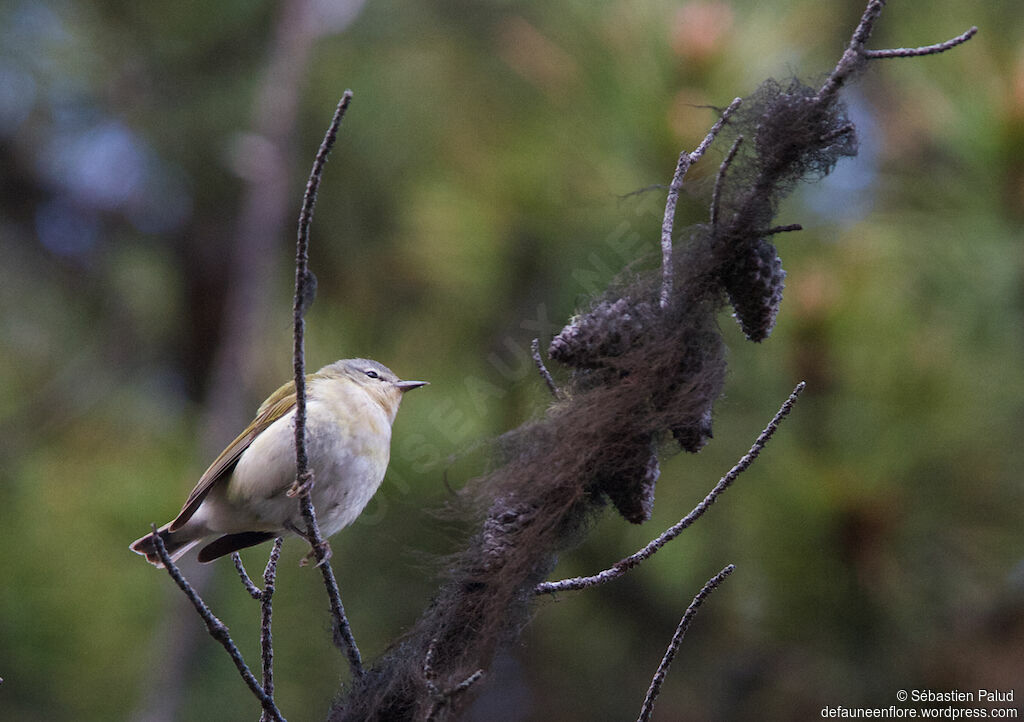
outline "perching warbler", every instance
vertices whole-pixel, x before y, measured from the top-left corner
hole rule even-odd
[[[175,520],[157,530],[171,558],[176,559],[207,537],[218,537],[199,551],[198,560],[204,563],[288,532],[304,534],[305,527],[298,501],[287,494],[296,477],[294,430],[296,395],[293,380],[279,388],[259,407],[256,417],[205,471]],[[427,384],[421,381],[401,381],[390,369],[375,361],[363,359],[340,360],[306,376],[307,415],[306,426],[307,452],[314,481],[312,497],[322,535],[328,538],[355,520],[381,485],[389,460],[392,425],[404,392]],[[151,533],[131,543],[131,549],[162,567]]]

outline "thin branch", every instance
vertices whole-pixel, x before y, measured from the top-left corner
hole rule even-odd
[[[972,26],[969,30],[949,40],[936,44],[914,48],[899,48],[879,50],[866,50],[864,54],[867,58],[874,59],[915,57],[941,53],[953,48],[967,41],[978,32],[977,26]]]
[[[826,145],[832,141],[837,139],[844,135],[854,133],[856,129],[853,123],[849,123],[823,135],[820,140],[822,145]]]
[[[678,625],[671,641],[649,687],[637,722],[646,722],[650,719],[654,702],[659,693],[669,668],[688,629],[699,608],[710,594],[735,570],[734,565],[729,564],[716,575],[707,581],[686,609]]]
[[[722,113],[718,121],[714,124],[698,147],[690,154],[690,160],[691,164],[697,162],[706,152],[731,115],[738,109],[742,102],[742,98],[736,97]]]
[[[885,0],[870,0],[851,38],[849,45],[840,59],[817,94],[817,101],[822,102],[829,102],[850,77],[862,64],[865,52],[864,45],[870,37],[874,25],[884,8]]]
[[[546,367],[541,356],[539,346],[539,339],[535,338],[531,344],[531,351],[533,359],[541,376],[555,399],[561,399],[562,395],[549,371]]]
[[[245,569],[240,556],[239,552],[232,552],[231,558],[243,584],[250,596],[255,600],[261,599],[263,593],[250,578]]]
[[[666,308],[672,292],[672,233],[676,208],[684,177],[690,166],[702,157],[730,116],[739,106],[742,98],[735,98],[712,127],[704,139],[693,152],[680,154],[670,186],[666,202],[661,234],[662,262],[663,273],[660,305],[662,309]]]
[[[423,677],[433,702],[424,718],[425,722],[430,722],[435,719],[437,714],[447,705],[452,698],[464,692],[483,677],[484,669],[478,669],[453,687],[443,690],[436,682],[436,672],[433,667],[433,659],[437,640],[432,640],[424,656],[423,671]]]
[[[263,575],[264,589],[259,589],[246,572],[239,553],[234,551],[231,556],[244,586],[252,598],[261,602],[261,645],[263,676],[263,689],[268,697],[273,698],[273,652],[271,628],[272,614],[272,599],[275,589],[276,570],[283,542],[283,538],[277,537],[274,543]],[[271,719],[264,712],[261,722]]]
[[[317,153],[307,184],[298,223],[298,233],[296,253],[296,274],[293,308],[294,335],[293,360],[296,394],[295,435],[297,479],[289,493],[293,496],[303,494],[307,495],[313,480],[309,469],[305,435],[306,413],[304,342],[304,304],[309,295],[309,287],[312,283],[308,260],[309,233],[324,165],[336,139],[338,130],[352,98],[352,92],[347,90],[338,104],[334,116]],[[316,526],[314,518],[312,526]]]
[[[227,628],[214,614],[185,578],[167,553],[163,540],[157,532],[157,526],[152,524],[154,547],[162,563],[176,584],[185,594],[203,620],[210,635],[222,645],[228,653],[246,684],[259,700],[266,715],[273,720],[284,722],[284,718],[276,706],[272,697],[267,694],[256,679],[245,662],[240,651],[231,638]]]
[[[804,227],[800,224],[789,224],[785,225],[775,226],[767,229],[762,232],[758,232],[757,235],[761,237],[773,235],[781,233],[789,232],[802,231]]]
[[[660,548],[675,538],[704,514],[717,499],[753,462],[778,428],[780,423],[789,413],[807,384],[800,382],[756,440],[750,449],[693,510],[679,521],[641,549],[607,569],[589,577],[576,577],[553,582],[544,582],[536,586],[534,590],[535,594],[546,594],[583,589],[609,582],[622,576],[657,552]]]
[[[346,652],[354,676],[361,676],[363,672],[361,657],[346,616],[333,570],[329,564],[330,548],[320,531],[311,497],[311,492],[314,481],[307,454],[306,441],[306,407],[303,302],[309,296],[307,288],[311,277],[308,267],[309,232],[323,167],[336,139],[338,129],[352,98],[352,92],[347,90],[341,99],[315,158],[307,185],[299,218],[296,254],[296,277],[293,307],[294,335],[293,360],[296,395],[295,425],[296,480],[289,492],[290,496],[299,496],[299,504],[306,523],[306,537],[322,574],[329,599],[334,623],[334,643]]]
[[[744,139],[743,135],[738,135],[721,164],[717,174],[711,201],[710,212],[710,221],[713,226],[717,225],[719,214],[720,198],[724,180],[729,167],[733,161],[740,146]]]
[[[668,187],[663,184],[651,184],[623,194],[614,194],[618,201],[623,201],[632,197],[641,195],[654,190],[663,190]]]
[[[960,35],[941,43],[917,48],[903,48],[879,50],[869,50],[864,47],[872,32],[875,23],[884,8],[886,0],[870,0],[852,37],[846,50],[817,95],[819,101],[828,102],[854,73],[859,69],[866,60],[929,55],[944,52],[965,42],[977,33],[977,28],[973,27]]]
[[[263,688],[268,697],[273,698],[274,691],[273,674],[272,612],[272,600],[275,592],[276,572],[283,543],[282,537],[277,537],[274,542],[263,576],[264,587],[260,595],[261,607],[261,644],[263,675]],[[267,722],[264,718],[260,722]]]

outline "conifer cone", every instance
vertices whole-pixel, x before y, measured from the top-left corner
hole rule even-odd
[[[747,339],[760,343],[769,336],[774,326],[781,301],[786,274],[773,244],[762,238],[748,245],[737,254],[735,263],[722,274],[722,281],[734,310],[734,315]]]
[[[691,453],[698,453],[712,437],[712,416],[714,403],[720,396],[724,385],[726,368],[724,343],[717,324],[707,324],[703,329],[696,328],[684,334],[684,339],[681,345],[677,372],[658,399],[658,410],[666,413],[666,426],[682,449]]]
[[[620,356],[641,343],[655,316],[655,311],[649,303],[621,298],[613,302],[603,301],[595,306],[590,312],[574,317],[551,342],[548,351],[550,357],[566,365],[578,368],[595,368],[600,366],[602,358]]]
[[[709,406],[702,415],[691,424],[674,428],[670,431],[682,449],[691,453],[699,452],[713,436],[712,429],[712,410]]]
[[[652,439],[637,443],[637,461],[632,473],[627,475],[619,474],[602,479],[598,483],[599,488],[606,494],[619,513],[630,523],[639,524],[649,520],[653,510],[656,481],[661,474],[656,446]]]

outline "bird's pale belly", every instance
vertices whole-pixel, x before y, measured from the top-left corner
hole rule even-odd
[[[293,413],[274,423],[242,454],[229,482],[221,490],[215,489],[203,504],[206,525],[212,532],[225,533],[244,531],[284,531],[289,526],[305,528],[298,500],[286,495],[295,478]],[[329,424],[311,425],[306,428],[330,429],[330,433],[310,433],[307,438],[307,450],[314,481],[312,496],[321,532],[326,537],[333,535],[356,519],[379,488],[388,465],[390,448],[390,424],[373,424],[343,433]],[[311,417],[320,411],[314,403],[308,408]]]

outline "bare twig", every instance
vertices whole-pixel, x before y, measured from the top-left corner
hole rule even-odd
[[[346,653],[354,676],[361,676],[363,672],[361,657],[346,616],[333,570],[329,564],[330,548],[320,531],[311,497],[314,480],[309,464],[306,446],[306,409],[303,302],[308,296],[307,289],[310,279],[308,264],[309,231],[323,168],[337,135],[338,129],[352,98],[352,91],[346,91],[340,101],[316,156],[307,185],[299,218],[296,254],[296,278],[293,308],[294,332],[293,362],[296,393],[295,432],[296,462],[296,480],[289,492],[293,496],[299,496],[299,504],[306,523],[305,537],[309,542],[322,574],[329,599],[334,623],[334,643]]]
[[[875,24],[885,5],[885,0],[870,0],[851,38],[849,45],[840,59],[817,94],[817,101],[822,102],[830,102],[834,96],[850,77],[861,65],[864,59],[864,45],[869,38]]]
[[[856,129],[853,123],[849,123],[823,135],[820,142],[824,145],[845,135],[854,133]]]
[[[773,235],[780,233],[802,231],[803,229],[802,224],[790,224],[786,225],[774,226],[756,234],[761,237]]]
[[[352,98],[352,92],[346,90],[336,109],[334,116],[317,153],[307,184],[299,217],[296,253],[296,274],[293,310],[294,332],[293,360],[296,394],[295,435],[297,479],[289,493],[294,496],[303,494],[307,496],[313,481],[309,468],[305,437],[306,411],[304,344],[304,304],[309,295],[308,287],[311,283],[308,259],[309,231],[311,224],[323,168],[336,139],[338,129]],[[320,533],[316,526],[314,513],[310,531],[311,537],[318,538]]]
[[[744,139],[743,135],[738,135],[721,164],[717,174],[710,207],[710,222],[714,227],[718,223],[720,199],[723,183],[729,168],[740,146]]]
[[[242,562],[239,552],[232,552],[231,557],[235,567],[246,590],[253,599],[258,600],[262,598],[262,591],[256,586],[247,573]]]
[[[667,543],[675,538],[704,514],[717,499],[753,462],[778,428],[779,424],[789,413],[805,386],[805,382],[800,382],[756,440],[750,449],[693,510],[678,522],[638,551],[595,575],[584,577],[576,577],[553,582],[545,582],[537,585],[534,590],[536,594],[554,593],[582,589],[602,584],[619,578],[651,556]]]
[[[699,608],[710,594],[735,570],[734,565],[729,564],[716,575],[707,581],[686,609],[678,625],[671,641],[649,687],[638,718],[638,722],[646,722],[650,719],[654,702],[659,693],[670,666],[691,623]]]
[[[546,367],[540,354],[539,343],[539,339],[535,338],[531,344],[531,351],[533,359],[541,376],[555,399],[561,399],[562,395],[549,371]]]
[[[231,557],[244,586],[252,598],[261,602],[261,646],[263,673],[263,688],[268,697],[273,698],[273,651],[271,627],[272,617],[272,599],[275,589],[276,570],[283,542],[283,538],[277,537],[274,543],[263,576],[264,587],[262,590],[255,585],[247,573],[238,552],[232,553]],[[271,719],[264,712],[261,722]]]
[[[706,152],[717,135],[733,113],[738,109],[742,102],[742,98],[736,97],[722,113],[719,119],[713,125],[702,141],[694,151],[690,155],[690,164],[697,162]]]
[[[268,697],[273,698],[274,691],[273,676],[272,610],[272,601],[275,590],[276,572],[283,542],[282,537],[276,537],[263,574],[264,588],[260,594],[261,608],[261,646],[263,675],[263,688]],[[266,714],[260,722],[266,722]]]
[[[436,640],[432,640],[425,654],[423,666],[423,677],[433,702],[424,718],[425,722],[429,722],[435,719],[437,714],[447,705],[452,698],[464,692],[483,677],[484,669],[478,669],[453,687],[444,689],[439,686],[436,680],[437,676],[433,664],[436,645]]]
[[[973,27],[956,37],[941,43],[917,48],[904,48],[880,50],[867,50],[864,46],[870,37],[875,23],[884,7],[886,0],[870,0],[852,37],[846,50],[817,95],[819,101],[829,102],[855,71],[859,70],[865,60],[904,57],[913,57],[944,52],[965,42],[976,34],[977,28]]]
[[[228,653],[246,684],[259,700],[265,713],[270,719],[284,722],[284,718],[276,706],[272,697],[265,692],[245,662],[240,651],[231,638],[227,628],[214,614],[185,578],[167,553],[164,543],[157,531],[157,526],[152,524],[154,547],[162,563],[176,584],[185,594],[203,620],[210,635],[222,645]]]
[[[974,36],[978,31],[977,26],[972,26],[969,30],[949,40],[931,45],[914,48],[899,48],[879,50],[865,50],[864,55],[871,59],[900,58],[921,56],[941,53],[953,48],[965,42]]]
[[[739,106],[743,99],[737,97],[723,112],[721,116],[695,150],[690,153],[682,152],[679,157],[670,186],[666,202],[661,234],[662,262],[662,285],[660,301],[661,308],[666,308],[672,292],[672,233],[676,208],[684,177],[690,166],[702,157],[730,116]]]

